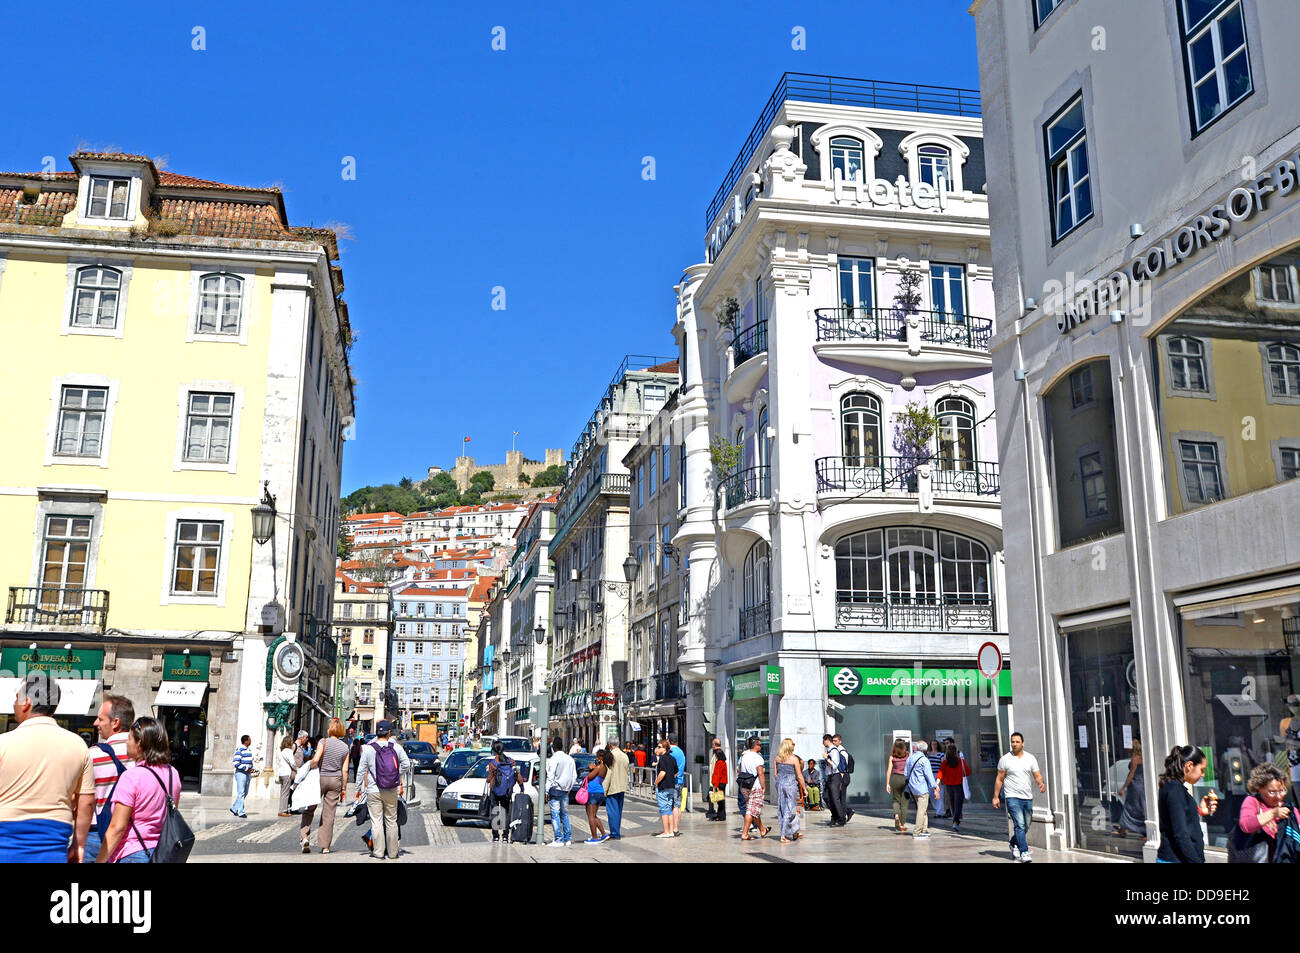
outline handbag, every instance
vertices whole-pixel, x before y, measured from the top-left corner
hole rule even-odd
[[[588,788],[588,781],[585,780],[575,795],[575,801],[580,805],[585,805],[589,802],[590,796]]]
[[[710,803],[715,804],[723,802],[726,800],[726,794],[721,788],[713,787],[709,793],[709,799]]]
[[[1297,814],[1297,808],[1294,785],[1293,785],[1290,800],[1291,814],[1278,828],[1271,863],[1300,863],[1300,818]]]

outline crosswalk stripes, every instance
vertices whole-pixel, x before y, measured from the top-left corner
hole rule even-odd
[[[237,839],[237,843],[268,844],[282,836],[291,832],[295,833],[299,821],[295,818],[291,823],[285,823],[271,822],[262,828]]]
[[[223,822],[201,830],[195,833],[195,837],[196,841],[205,841],[226,835],[240,829],[245,829],[248,825],[243,822],[235,821],[237,822]]]

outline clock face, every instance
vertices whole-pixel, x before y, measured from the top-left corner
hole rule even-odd
[[[278,652],[276,660],[276,666],[282,676],[288,680],[296,679],[302,671],[303,665],[303,656],[301,647],[295,643],[285,643]]]

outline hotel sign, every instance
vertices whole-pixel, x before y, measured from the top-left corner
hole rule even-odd
[[[1290,158],[1281,160],[1271,169],[1233,189],[1219,202],[1190,219],[1164,239],[1130,261],[1126,267],[1094,282],[1084,282],[1085,289],[1076,292],[1057,316],[1058,331],[1066,333],[1095,316],[1106,312],[1119,303],[1130,286],[1139,286],[1174,268],[1204,249],[1212,247],[1231,233],[1233,226],[1247,222],[1259,212],[1267,210],[1271,195],[1285,197],[1296,191],[1300,152]]]

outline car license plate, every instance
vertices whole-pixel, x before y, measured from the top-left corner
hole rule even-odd
[[[460,801],[458,804],[458,810],[467,811],[472,811],[477,810],[478,804],[474,802]]]

